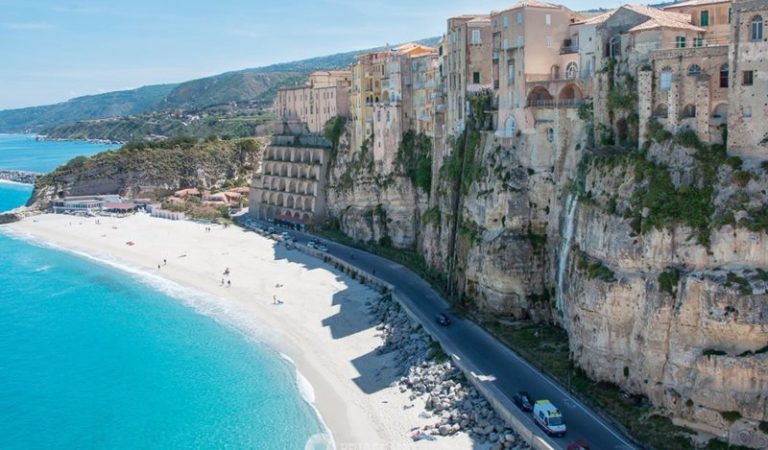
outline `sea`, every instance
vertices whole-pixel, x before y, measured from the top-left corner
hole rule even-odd
[[[12,235],[0,228],[0,449],[69,449],[325,449],[334,445],[312,403],[312,390],[289,360],[233,321],[201,306],[200,294],[159,278],[31,241],[23,236]],[[0,168],[45,172],[77,155],[87,155],[111,148],[83,142],[37,142],[32,135],[0,135]],[[23,205],[31,194],[31,186],[0,182],[0,211]]]

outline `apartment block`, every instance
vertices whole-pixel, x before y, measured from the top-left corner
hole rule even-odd
[[[306,124],[308,131],[314,133],[322,132],[327,121],[336,116],[349,116],[349,90],[351,82],[351,71],[318,71],[311,74],[307,85],[293,88],[279,89],[276,101],[276,109],[281,121],[300,122]]]

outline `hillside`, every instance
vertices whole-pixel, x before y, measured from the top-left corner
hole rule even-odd
[[[147,86],[131,90],[111,92],[103,94],[78,97],[65,102],[52,105],[34,107],[0,111],[0,132],[35,132],[43,127],[61,124],[79,120],[86,120],[143,113],[153,107],[174,90],[177,85],[173,84]]]
[[[37,179],[35,191],[28,204],[45,207],[58,195],[82,195],[111,194],[155,198],[163,197],[178,189],[194,187],[210,189],[235,180],[247,180],[259,163],[264,145],[263,141],[255,139],[224,140],[218,139],[208,139],[201,141],[189,138],[179,138],[157,143],[137,143],[127,145],[116,151],[107,151],[88,157],[78,157],[48,174]]]
[[[148,113],[137,116],[127,116],[78,122],[43,128],[38,132],[50,139],[95,140],[99,139],[120,142],[127,142],[145,139],[155,139],[163,137],[186,136],[201,138],[214,135],[221,136],[244,137],[268,134],[268,123],[275,117],[271,113],[258,113],[250,115],[200,114],[182,114]]]
[[[138,116],[145,113],[173,111],[196,112],[211,110],[240,113],[244,110],[258,109],[271,104],[279,88],[303,83],[309,73],[315,70],[344,68],[353,63],[357,54],[379,49],[366,49],[230,72],[176,84],[156,85],[130,90],[74,98],[66,102],[51,105],[0,111],[0,132],[23,132],[38,133],[45,128],[49,133],[52,126],[124,116]],[[440,38],[430,38],[417,41],[434,46]],[[107,139],[103,134],[95,137]],[[83,132],[75,127],[76,134]]]

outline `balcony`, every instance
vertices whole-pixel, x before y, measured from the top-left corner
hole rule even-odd
[[[561,55],[578,53],[579,50],[578,45],[573,45],[569,46],[565,46],[561,47],[560,52]]]

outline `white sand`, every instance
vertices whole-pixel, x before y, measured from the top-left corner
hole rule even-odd
[[[215,312],[291,358],[313,388],[315,405],[331,431],[338,448],[472,448],[472,442],[466,434],[415,443],[409,437],[412,428],[437,421],[417,417],[423,409],[423,401],[410,402],[408,395],[391,386],[393,379],[389,356],[377,356],[373,350],[381,343],[365,311],[365,301],[377,298],[376,293],[319,261],[295,250],[289,251],[268,239],[233,226],[226,229],[216,225],[207,233],[206,225],[189,222],[175,222],[138,215],[123,219],[101,218],[98,226],[95,219],[58,215],[41,215],[5,227],[13,233],[127,266],[205,293],[209,303],[198,308]],[[221,287],[222,272],[229,267],[232,287]],[[273,306],[273,294],[285,303]],[[157,268],[167,258],[167,265]]]

